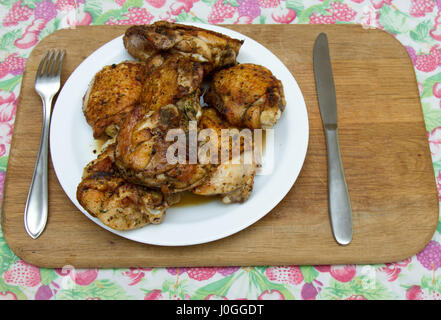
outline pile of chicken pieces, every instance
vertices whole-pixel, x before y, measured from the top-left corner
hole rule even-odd
[[[118,230],[128,230],[162,222],[167,208],[179,202],[181,192],[186,191],[203,196],[219,195],[224,203],[244,202],[252,192],[257,163],[244,163],[231,158],[227,161],[219,164],[207,163],[169,163],[166,156],[167,150],[173,142],[166,139],[168,130],[181,129],[188,134],[190,121],[197,121],[198,129],[210,128],[215,130],[219,138],[222,129],[235,128],[263,129],[270,128],[277,122],[286,104],[282,84],[266,67],[252,64],[239,64],[236,60],[243,42],[218,33],[195,27],[160,21],[150,25],[133,26],[126,30],[123,40],[125,48],[136,60],[106,66],[96,74],[83,98],[83,112],[95,139],[108,139],[107,145],[97,158],[87,165],[77,189],[77,198],[82,207],[108,227]],[[201,84],[205,79],[211,84],[205,94]],[[201,95],[208,106],[201,107]]]

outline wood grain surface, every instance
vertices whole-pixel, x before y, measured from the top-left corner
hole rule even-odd
[[[356,25],[234,25],[229,27],[258,41],[278,56],[294,75],[303,93],[308,110],[310,130],[309,148],[301,174],[292,189],[281,203],[260,221],[233,236],[206,244],[184,247],[166,247],[146,245],[121,238],[99,227],[80,212],[65,195],[51,167],[49,174],[49,220],[45,231],[37,240],[33,240],[24,232],[23,213],[38,147],[42,120],[42,109],[40,99],[33,89],[35,72],[43,52],[52,47],[66,48],[67,54],[62,74],[62,82],[90,54],[100,46],[123,33],[126,27],[108,26],[79,27],[75,29],[58,31],[43,39],[31,53],[24,73],[7,172],[2,215],[2,229],[7,242],[13,251],[26,262],[45,267],[61,267],[68,264],[77,267],[215,266],[250,265],[380,263],[397,261],[413,255],[423,248],[432,237],[438,221],[439,209],[433,169],[414,71],[406,50],[394,37],[380,30],[366,30]],[[328,214],[326,149],[314,82],[312,53],[314,40],[320,32],[327,32],[336,86],[341,153],[353,210],[354,235],[351,245],[343,247],[338,245],[333,238]]]

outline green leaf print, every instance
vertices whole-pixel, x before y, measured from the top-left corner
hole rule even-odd
[[[350,298],[352,296],[360,296],[366,299],[371,300],[375,300],[392,299],[391,293],[387,289],[385,285],[378,281],[370,279],[369,277],[363,276],[358,276],[353,278],[350,282],[345,283],[341,282],[331,279],[328,287],[324,287],[319,294],[320,297],[326,299],[338,300]]]
[[[421,98],[424,98],[433,96],[433,87],[435,83],[440,82],[441,82],[441,73],[439,73],[427,78],[423,83],[423,91],[421,95]]]
[[[111,18],[113,18],[119,20],[123,20],[128,19],[123,14],[127,13],[129,8],[134,7],[142,7],[143,3],[143,0],[127,0],[121,9],[116,9],[110,10],[100,15],[95,19],[94,20],[93,24],[98,25],[102,25],[106,22]]]
[[[83,286],[75,285],[72,289],[68,289],[60,290],[56,293],[55,298],[57,299],[84,300],[90,298],[99,298],[102,300],[119,300],[128,299],[132,298],[126,295],[125,289],[115,282],[110,280],[96,280],[88,286]]]
[[[5,92],[10,92],[14,90],[14,89],[21,81],[22,76],[21,75],[17,75],[19,76],[16,76],[7,80],[1,81],[0,82],[0,90],[7,91]]]
[[[396,34],[409,32],[410,27],[408,21],[408,16],[400,11],[392,9],[390,6],[383,6],[380,10],[380,22],[386,30]]]
[[[9,285],[5,283],[2,277],[0,277],[0,293],[4,293],[3,294],[10,292],[14,294],[19,300],[26,300],[27,298],[20,288],[20,287]]]
[[[3,236],[0,236],[0,275],[2,275],[5,271],[9,269],[9,268],[13,263],[19,259],[10,249],[5,240]]]
[[[59,18],[55,18],[47,23],[45,27],[41,32],[39,35],[39,38],[40,40],[44,38],[50,34],[58,30],[59,24],[60,24],[60,20]]]
[[[235,7],[239,7],[239,4],[237,0],[224,0],[223,4],[224,2],[224,4],[228,4]]]
[[[436,128],[440,126],[441,126],[441,109],[437,108],[432,108],[430,103],[423,103],[422,105],[422,109],[426,126],[427,131],[431,132]]]
[[[0,0],[0,5],[10,8],[12,7],[12,5],[17,1],[15,0]]]
[[[127,12],[129,8],[136,7],[142,7],[143,3],[143,0],[127,0],[124,4],[122,8],[123,11],[126,12]]]
[[[25,5],[32,9],[35,9],[36,7],[35,3],[43,1],[41,0],[22,0],[22,6],[26,6]]]
[[[410,36],[414,41],[419,42],[427,42],[431,40],[431,37],[429,36],[429,32],[432,26],[432,24],[431,20],[428,20],[423,22],[419,23],[415,29],[410,31]]]
[[[286,3],[286,7],[290,9],[295,10],[298,16],[304,9],[304,6],[302,1],[298,0],[287,0]]]
[[[192,300],[201,300],[211,294],[218,296],[225,296],[230,288],[235,279],[234,278],[235,274],[233,274],[214,282],[200,288],[192,295]]]
[[[8,156],[4,156],[0,158],[0,171],[6,171],[8,159]]]
[[[102,2],[99,0],[87,0],[84,7],[84,11],[88,12],[92,17],[94,21],[96,19],[102,14]]]
[[[259,289],[259,293],[263,292],[267,290],[269,291],[274,290],[278,291],[288,300],[294,300],[295,298],[288,288],[288,286],[286,285],[272,282],[259,270],[254,269],[253,271],[250,271],[250,279]]]
[[[316,12],[317,13],[321,15],[331,15],[330,11],[325,10],[330,8],[330,0],[325,0],[322,4],[314,5],[304,10],[298,15],[299,19],[298,23],[308,23],[310,19],[310,16]]]
[[[302,273],[304,280],[307,283],[311,283],[318,275],[319,274],[318,271],[311,266],[300,266],[300,269]]]
[[[13,30],[6,33],[1,37],[0,44],[0,50],[9,51],[14,51],[14,41],[19,37],[20,37],[21,30],[17,29],[18,30]]]
[[[219,0],[203,0],[201,1],[207,5],[207,6],[211,7],[215,6],[213,5]]]
[[[49,285],[50,283],[58,278],[58,276],[54,270],[52,269],[48,269],[42,268],[40,269],[41,283],[43,285]]]

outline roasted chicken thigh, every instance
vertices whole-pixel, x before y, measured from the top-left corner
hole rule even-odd
[[[180,24],[176,24],[164,21],[159,21],[149,25],[143,25],[133,26],[127,29],[123,39],[125,47],[132,56],[142,61],[146,61],[152,56],[160,52],[168,51],[168,52],[181,54],[195,61],[202,63],[206,74],[216,69],[235,64],[238,53],[243,41],[238,40],[219,33],[199,28]]]
[[[128,182],[120,175],[114,164],[114,143],[105,149],[98,157],[86,166],[81,183],[77,186],[77,198],[82,207],[87,210],[90,214],[98,218],[106,225],[117,230],[128,230],[137,228],[151,223],[156,224],[161,222],[165,214],[165,210],[171,205],[178,202],[179,196],[173,194],[165,196],[162,192]]]
[[[211,171],[207,179],[191,191],[196,194],[207,196],[219,195],[224,203],[244,202],[251,194],[253,187],[256,168],[256,163],[253,158],[253,152],[252,145],[247,148],[245,142],[238,142],[239,154],[233,155],[232,150],[233,144],[228,135],[223,134],[221,130],[232,129],[233,127],[225,121],[216,109],[212,108],[204,108],[202,114],[200,121],[200,128],[205,129],[209,128],[216,132],[217,140],[217,145],[219,149],[223,146],[227,146],[226,148],[229,153],[227,160],[222,162],[222,154],[225,150],[218,150],[218,156],[219,164]]]
[[[89,87],[83,99],[83,111],[88,123],[93,129],[93,134],[96,139],[106,135],[111,137],[116,135],[117,130],[127,115],[139,101],[145,77],[145,64],[133,61],[127,61],[116,64],[106,66],[96,74]]]
[[[145,113],[142,106],[135,109],[126,120],[119,133],[116,140],[116,164],[127,180],[139,184],[160,189],[166,193],[178,192],[190,189],[201,183],[211,169],[211,164],[188,163],[188,154],[186,146],[188,127],[188,121],[182,111],[176,105],[170,104],[162,107],[156,112]],[[178,158],[175,162],[174,154],[168,154],[170,147],[176,142],[172,139],[168,139],[168,134],[173,131],[177,133],[181,132],[184,138],[182,147],[185,153],[181,163]]]
[[[272,127],[280,117],[286,105],[282,83],[266,68],[262,66],[253,64],[240,64],[229,68],[221,70],[214,75],[211,84],[210,88],[204,98],[209,105],[214,107],[225,116],[228,122],[235,126],[242,127],[247,127],[251,129]]]

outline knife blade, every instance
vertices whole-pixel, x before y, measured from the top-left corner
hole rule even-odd
[[[333,233],[336,241],[341,245],[346,245],[351,242],[353,233],[351,205],[343,168],[340,151],[338,135],[337,114],[337,106],[335,89],[327,37],[325,33],[320,33],[314,44],[313,62],[315,79],[321,117],[325,133],[327,149],[328,175],[328,193],[329,211]]]

